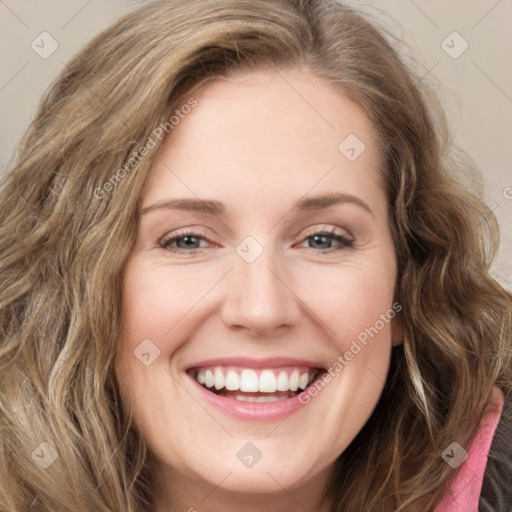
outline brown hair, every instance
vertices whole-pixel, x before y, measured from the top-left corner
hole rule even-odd
[[[396,297],[403,306],[404,344],[393,350],[392,364],[381,400],[367,424],[337,461],[331,491],[335,498],[334,510],[385,512],[405,510],[419,498],[430,511],[455,471],[441,459],[441,453],[453,441],[468,447],[496,384],[505,394],[504,420],[510,425],[512,329],[512,297],[487,272],[497,246],[497,221],[479,196],[462,183],[459,174],[472,171],[470,162],[450,153],[449,135],[441,108],[410,68],[402,62],[389,39],[353,9],[332,0],[157,0],[137,9],[97,36],[70,62],[44,96],[36,116],[20,144],[16,163],[3,180],[0,196],[0,273],[2,285],[0,292],[0,509],[14,512],[79,510],[143,512],[152,507],[145,445],[122,406],[113,367],[119,345],[122,271],[136,236],[140,194],[152,160],[141,148],[162,143],[151,134],[191,97],[193,89],[243,67],[303,67],[336,86],[363,107],[378,131],[387,163],[384,173],[399,268]],[[59,457],[45,470],[35,463],[35,454],[43,441],[55,449]],[[500,430],[491,459],[510,465],[500,444]],[[505,501],[505,487],[496,470],[492,485]]]

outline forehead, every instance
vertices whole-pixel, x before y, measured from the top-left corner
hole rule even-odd
[[[283,193],[283,186],[289,194],[302,195],[314,186],[321,193],[343,184],[344,192],[356,193],[364,188],[379,187],[380,154],[372,123],[361,107],[336,88],[307,71],[299,69],[276,70],[265,69],[239,72],[218,79],[206,87],[192,93],[198,104],[188,114],[184,115],[166,138],[154,160],[146,185],[144,195],[148,201],[161,199],[163,191],[192,192],[200,197],[230,192],[234,199],[245,190],[254,194],[260,191]]]

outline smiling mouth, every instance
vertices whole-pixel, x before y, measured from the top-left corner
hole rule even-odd
[[[324,369],[319,368],[303,367],[289,367],[262,369],[257,369],[237,367],[212,366],[203,368],[194,368],[187,372],[205,389],[219,396],[235,400],[250,402],[272,402],[292,398],[308,388]]]

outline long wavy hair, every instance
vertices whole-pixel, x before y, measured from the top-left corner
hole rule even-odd
[[[440,458],[443,450],[454,441],[468,448],[486,410],[495,384],[504,392],[505,404],[490,456],[484,488],[503,506],[510,498],[503,479],[510,462],[505,435],[510,426],[510,405],[512,398],[512,296],[488,274],[498,243],[497,221],[477,190],[465,183],[464,176],[474,173],[472,162],[451,150],[449,131],[440,104],[398,53],[391,37],[358,12],[333,0],[157,0],[134,10],[92,40],[66,66],[44,96],[0,189],[0,510],[14,512],[113,511],[140,512],[152,510],[147,449],[122,403],[113,368],[119,350],[123,266],[135,241],[142,187],[161,141],[153,132],[162,125],[172,138],[171,115],[192,99],[195,90],[226,74],[243,69],[302,67],[335,86],[363,108],[377,129],[386,164],[383,172],[398,263],[396,298],[403,306],[404,344],[393,349],[391,366],[381,399],[368,422],[337,461],[329,493],[334,497],[333,512],[384,512],[412,510],[416,502],[431,510],[456,472]],[[58,457],[45,469],[36,461],[44,453]]]

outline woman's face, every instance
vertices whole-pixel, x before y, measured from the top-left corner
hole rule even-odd
[[[323,488],[334,462],[370,417],[386,381],[392,344],[400,341],[400,329],[394,317],[400,306],[393,304],[396,262],[388,218],[386,197],[379,174],[382,164],[372,124],[361,108],[332,87],[302,69],[241,72],[215,82],[194,96],[198,104],[179,120],[154,159],[143,193],[138,236],[124,273],[122,351],[116,369],[125,402],[133,409],[135,423],[147,443],[162,488],[191,508],[215,488],[208,502],[233,492],[260,496]]]

